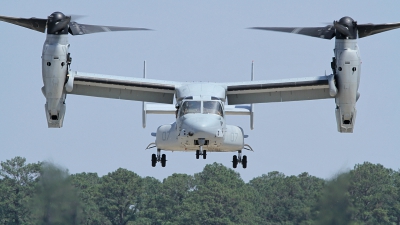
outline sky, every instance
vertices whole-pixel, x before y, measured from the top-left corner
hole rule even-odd
[[[360,23],[379,23],[400,22],[397,1],[386,1],[386,5],[378,1],[361,4],[356,1],[144,1],[70,1],[61,3],[43,1],[4,1],[0,9],[0,15],[28,18],[32,17],[45,18],[54,11],[87,16],[76,21],[77,23],[151,28],[155,31],[143,31],[103,33],[69,37],[73,71],[133,77],[142,77],[143,61],[147,60],[147,78],[178,81],[231,82],[250,80],[251,63],[254,59],[255,80],[266,80],[320,76],[331,73],[330,63],[333,56],[334,40],[326,40],[299,35],[246,29],[255,26],[321,26],[347,15]],[[27,162],[50,161],[69,169],[70,173],[95,172],[102,176],[121,167],[133,171],[143,177],[151,176],[161,180],[175,173],[195,174],[202,171],[205,165],[215,162],[231,167],[233,153],[209,153],[206,160],[195,158],[195,153],[167,152],[167,167],[151,167],[151,156],[156,150],[144,150],[155,139],[150,135],[158,126],[175,121],[174,115],[148,115],[147,127],[143,130],[141,118],[141,102],[68,95],[66,101],[67,108],[63,127],[59,129],[48,129],[44,108],[45,99],[42,94],[41,55],[45,34],[0,21],[0,66],[1,70],[0,95],[0,162],[18,156],[26,157]],[[242,127],[249,137],[244,141],[253,148],[254,152],[244,152],[248,157],[248,169],[235,169],[246,182],[271,171],[278,171],[288,175],[297,175],[303,172],[326,179],[353,168],[355,164],[366,162],[379,163],[388,168],[399,170],[400,148],[399,126],[400,66],[400,29],[375,35],[358,40],[362,62],[360,92],[361,96],[357,104],[357,115],[354,134],[337,133],[334,99],[278,103],[256,104],[255,129],[250,131],[250,118],[246,116],[227,116],[227,123]]]

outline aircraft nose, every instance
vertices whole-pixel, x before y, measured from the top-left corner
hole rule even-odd
[[[219,129],[221,129],[222,125],[222,120],[216,116],[200,116],[198,117],[191,117],[184,120],[182,124],[182,128],[189,132],[187,133],[192,132],[194,137],[200,138],[215,137],[216,134]]]

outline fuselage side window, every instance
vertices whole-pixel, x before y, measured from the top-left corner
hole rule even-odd
[[[180,111],[180,115],[178,116],[182,116],[191,113],[201,113],[201,102],[199,101],[185,101],[182,105]]]
[[[223,116],[223,110],[220,102],[218,101],[204,101],[203,104],[203,114],[217,114],[215,115]]]

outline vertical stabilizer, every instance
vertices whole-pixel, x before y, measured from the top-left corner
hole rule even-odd
[[[142,125],[144,129],[146,126],[146,108],[144,100],[142,103]],[[146,76],[146,61],[144,61],[143,73],[143,77],[145,80]]]
[[[254,113],[255,107],[253,102],[251,105],[250,103],[250,127],[252,131],[254,128]],[[251,70],[251,81],[254,81],[254,61],[252,61]]]

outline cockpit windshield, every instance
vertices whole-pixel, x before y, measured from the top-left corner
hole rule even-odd
[[[182,116],[191,113],[201,113],[201,101],[185,101],[182,105],[180,111],[180,116]]]
[[[223,116],[223,112],[222,107],[219,101],[204,101],[203,104],[203,114],[217,114],[215,115]]]
[[[221,116],[223,116],[223,110],[220,101],[184,101],[180,107],[179,116],[180,117],[187,114],[203,113],[204,114],[213,114]]]

